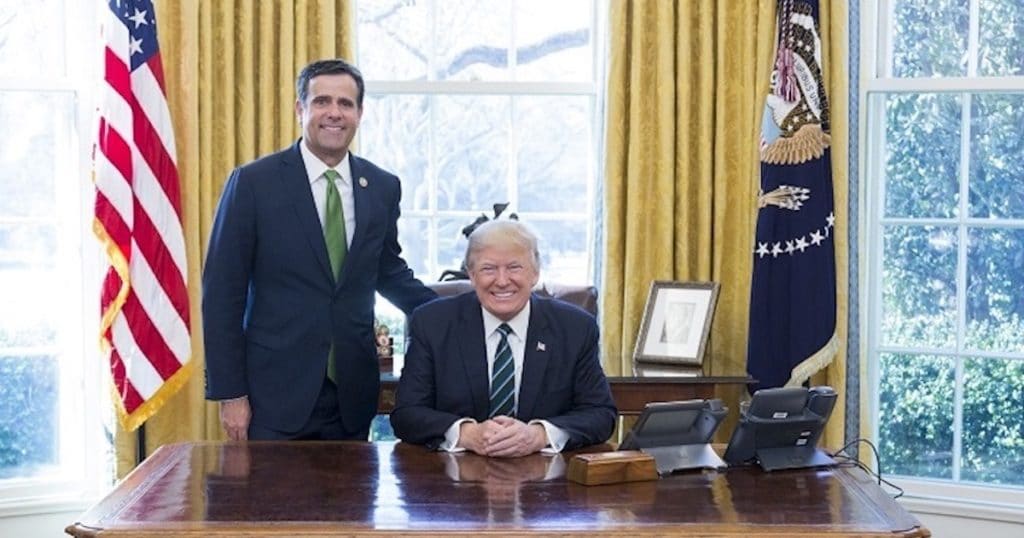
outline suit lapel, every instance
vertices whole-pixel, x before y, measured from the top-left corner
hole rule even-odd
[[[482,417],[486,418],[489,411],[489,381],[487,371],[487,355],[481,307],[474,294],[465,294],[460,302],[459,355],[464,365],[473,406],[474,417]]]
[[[284,190],[290,198],[298,220],[300,234],[306,238],[325,276],[334,281],[330,267],[330,263],[323,234],[323,229],[317,213],[307,173],[303,163],[298,142],[289,151],[285,152],[282,161],[281,180],[285,186]]]
[[[375,204],[373,198],[375,187],[372,182],[373,178],[368,177],[362,160],[350,152],[349,161],[352,183],[352,190],[355,215],[355,228],[352,241],[343,264],[339,281],[339,287],[346,278],[350,267],[354,265],[373,216]]]
[[[547,317],[544,302],[531,297],[531,307],[529,324],[525,341],[524,356],[518,403],[518,417],[532,417],[534,408],[542,385],[550,356],[555,350],[548,348],[553,344],[547,324]]]

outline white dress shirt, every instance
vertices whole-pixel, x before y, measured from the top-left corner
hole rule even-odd
[[[506,322],[513,331],[507,337],[514,364],[514,401],[513,408],[518,414],[519,396],[524,361],[525,347],[530,314],[530,305],[528,301],[523,309],[507,322],[501,320],[481,306],[484,328],[489,380],[492,376],[496,352],[501,336],[498,327]],[[563,449],[569,438],[568,433],[545,420],[535,419],[528,424],[540,424],[544,427],[549,445],[542,452],[557,453]],[[466,422],[477,422],[472,418],[467,417],[457,420],[446,430],[445,440],[438,448],[452,452],[460,452],[466,449],[458,447],[460,425]]]
[[[300,150],[321,225],[323,226],[325,218],[327,189],[327,180],[324,174],[330,167],[313,154],[304,138],[300,144]],[[355,215],[352,174],[349,158],[350,153],[346,153],[346,157],[333,169],[338,172],[340,177],[334,181],[341,199],[345,222],[346,242],[347,246],[351,246],[356,224]]]

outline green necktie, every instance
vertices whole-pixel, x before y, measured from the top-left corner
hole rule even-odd
[[[324,227],[324,234],[331,266],[334,276],[338,279],[347,251],[347,245],[345,219],[343,205],[335,181],[341,175],[331,168],[324,172],[324,176],[327,181]]]
[[[332,271],[336,279],[340,276],[340,270],[347,252],[347,245],[346,230],[343,206],[335,181],[341,175],[331,168],[324,172],[324,176],[327,181],[324,226],[324,235]],[[335,349],[333,341],[328,354],[327,376],[332,382],[336,380]]]

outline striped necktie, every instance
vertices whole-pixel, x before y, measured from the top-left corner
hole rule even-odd
[[[496,349],[491,382],[489,418],[499,415],[513,416],[514,402],[514,386],[515,368],[512,354],[507,337],[513,331],[507,324],[502,323],[498,328],[500,339]]]
[[[340,175],[335,169],[328,169],[323,174],[327,182],[326,193],[325,213],[323,227],[324,236],[332,271],[336,279],[340,277],[340,271],[347,252],[347,240],[343,205],[335,181]],[[332,342],[328,355],[327,376],[332,381],[336,381],[335,347]]]

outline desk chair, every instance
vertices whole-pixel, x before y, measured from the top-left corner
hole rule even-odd
[[[533,291],[540,296],[559,299],[579,307],[596,317],[598,310],[598,302],[597,289],[590,285],[566,285],[541,282]],[[425,284],[441,297],[447,297],[473,291],[472,283],[468,280],[450,280]],[[382,371],[390,372],[392,367],[389,359],[382,367]],[[407,340],[409,336],[408,325],[408,319],[406,319],[406,328],[404,332]],[[403,347],[408,348],[408,339]]]
[[[596,287],[588,285],[568,285],[542,282],[533,291],[538,295],[544,297],[552,297],[576,305],[596,317],[598,310],[598,299]],[[469,280],[452,280],[426,284],[442,297],[456,295],[474,290],[472,284]]]

